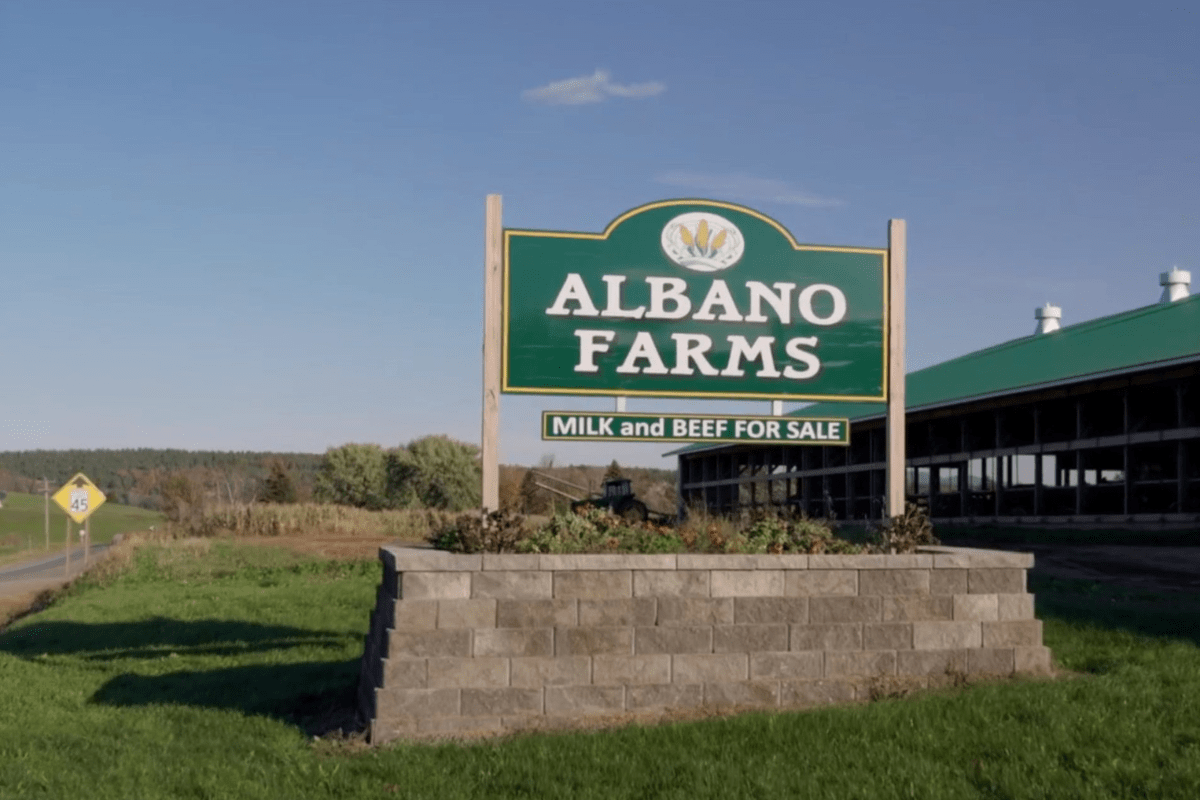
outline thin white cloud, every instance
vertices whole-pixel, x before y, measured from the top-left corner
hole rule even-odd
[[[709,174],[686,171],[672,171],[658,175],[655,179],[658,183],[690,189],[715,197],[737,198],[750,201],[771,202],[812,207],[834,207],[846,205],[844,200],[822,197],[794,187],[783,180],[757,177],[741,173]]]
[[[610,96],[630,98],[644,98],[662,93],[666,88],[665,84],[656,81],[636,84],[619,84],[611,82],[609,72],[598,69],[592,75],[573,78],[552,82],[544,86],[523,91],[521,98],[528,102],[552,105],[574,105],[603,102]]]

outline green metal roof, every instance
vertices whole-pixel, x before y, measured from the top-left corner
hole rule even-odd
[[[1200,295],[1168,303],[1160,303],[1064,327],[1048,334],[1034,334],[984,349],[909,373],[906,377],[906,410],[916,410],[1101,376],[1159,363],[1200,358]],[[887,404],[822,402],[797,410],[791,415],[841,417],[859,421],[885,415]],[[715,446],[699,443],[664,454],[671,455]]]

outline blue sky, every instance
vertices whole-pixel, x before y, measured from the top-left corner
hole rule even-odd
[[[1034,331],[1033,309],[1048,301],[1062,305],[1064,325],[1157,301],[1157,274],[1177,265],[1199,276],[1195,242],[1200,231],[1200,9],[1182,3],[534,2],[209,2],[2,0],[0,8],[0,322],[6,392],[0,411],[0,449],[136,447],[317,452],[353,440],[394,446],[433,432],[478,442],[484,201],[500,192],[507,226],[598,231],[625,209],[662,198],[700,196],[745,204],[778,219],[802,242],[884,247],[889,217],[908,222],[909,370]],[[612,409],[607,398],[504,397],[501,461],[529,464],[552,452],[559,463],[671,464],[656,445],[566,445],[537,438],[541,409]],[[767,403],[630,400],[629,409],[766,413]]]

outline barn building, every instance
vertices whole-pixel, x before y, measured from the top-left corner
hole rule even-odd
[[[906,492],[911,500],[927,503],[932,518],[942,523],[1153,525],[1200,523],[1200,296],[1189,296],[1190,273],[1176,269],[1161,275],[1162,297],[1157,304],[1069,326],[1060,326],[1061,310],[1049,305],[1035,311],[1036,333],[909,373],[906,386]],[[834,515],[838,519],[879,519],[884,512],[886,406],[882,403],[820,402],[794,413],[801,416],[844,417],[851,421],[850,446],[694,445],[677,451],[681,504],[725,512],[766,504],[799,506],[814,516]]]

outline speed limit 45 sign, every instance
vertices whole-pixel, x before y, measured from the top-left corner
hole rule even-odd
[[[83,522],[92,512],[106,501],[106,496],[82,473],[78,473],[63,485],[53,496],[54,501],[66,512],[68,516],[78,524]]]

